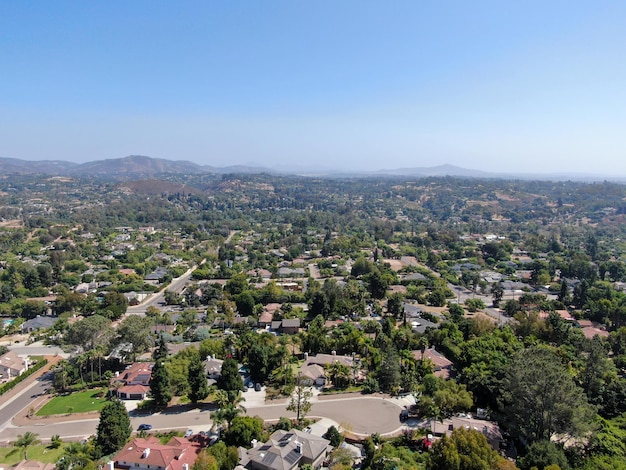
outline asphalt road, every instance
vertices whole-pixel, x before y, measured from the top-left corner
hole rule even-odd
[[[401,426],[399,415],[402,408],[391,400],[375,397],[356,396],[352,398],[331,399],[313,403],[310,411],[307,416],[320,418],[325,417],[333,420],[351,433],[367,435],[374,433],[387,434],[396,430]],[[50,424],[39,423],[31,426],[18,427],[5,422],[13,416],[3,415],[5,426],[0,432],[0,444],[15,441],[18,435],[29,431],[38,434],[39,438],[45,440],[56,434],[67,440],[79,440],[96,433],[99,418],[79,420]],[[187,429],[191,428],[195,431],[208,430],[212,427],[209,410],[191,410],[183,412],[167,412],[148,415],[131,415],[131,425],[134,430],[142,423],[152,424],[154,430]],[[265,420],[275,420],[284,416],[295,417],[294,413],[286,411],[286,403],[251,407],[247,409],[247,416],[259,416]],[[19,404],[9,407],[13,414],[17,413]],[[33,387],[28,394],[24,394],[28,399],[37,391]]]

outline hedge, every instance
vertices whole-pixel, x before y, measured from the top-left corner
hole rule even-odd
[[[28,377],[43,367],[48,363],[48,359],[42,359],[22,374],[17,377],[13,380],[0,386],[0,395],[5,393],[12,389],[18,384],[25,380]]]

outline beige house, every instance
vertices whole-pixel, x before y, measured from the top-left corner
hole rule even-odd
[[[0,357],[0,381],[8,381],[20,375],[28,369],[28,358],[19,356],[14,351],[9,351]]]

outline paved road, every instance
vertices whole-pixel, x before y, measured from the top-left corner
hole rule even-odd
[[[355,434],[368,435],[373,433],[386,434],[397,430],[401,425],[399,418],[402,407],[387,399],[375,397],[365,397],[359,396],[352,398],[331,399],[313,403],[310,411],[307,416],[312,417],[324,417],[329,418],[338,423],[345,429]],[[259,408],[248,408],[247,415],[257,415],[266,420],[273,420],[284,416],[289,417],[295,417],[295,413],[286,410],[286,404],[269,404]]]
[[[128,307],[127,310],[126,315],[145,315],[146,309],[151,306],[161,309],[164,304],[164,295],[165,291],[170,291],[178,293],[182,292],[186,285],[190,282],[193,271],[198,267],[194,265],[181,276],[172,280],[169,285],[157,292],[151,295],[138,305]],[[238,231],[234,230],[229,233],[229,235],[224,242],[224,245],[228,243]],[[205,261],[204,259],[200,264],[202,265]]]
[[[31,384],[27,386],[18,394],[8,401],[2,404],[0,408],[0,435],[2,430],[9,426],[11,421],[18,411],[22,410],[30,406],[31,402],[37,397],[44,394],[45,390],[51,387],[53,374],[50,371],[35,381]]]
[[[345,429],[355,434],[366,435],[374,433],[386,434],[395,431],[400,427],[399,414],[402,408],[392,400],[375,397],[356,396],[352,398],[327,399],[313,403],[308,416],[320,418],[324,417],[329,418],[338,423]],[[67,440],[78,440],[96,433],[99,418],[94,414],[94,418],[50,424],[46,424],[43,420],[32,425],[18,427],[10,424],[0,431],[0,442],[7,443],[15,440],[17,435],[30,431],[38,434],[40,439],[46,440],[56,434]],[[161,413],[142,416],[131,415],[131,425],[134,430],[142,423],[152,424],[154,430],[187,429],[191,428],[195,431],[204,430],[208,431],[212,425],[209,409],[180,412]],[[251,416],[259,416],[265,420],[274,420],[284,416],[294,417],[294,413],[286,411],[286,403],[249,407],[246,413]],[[17,411],[17,406],[11,410]]]

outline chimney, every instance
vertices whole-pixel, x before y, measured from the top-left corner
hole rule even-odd
[[[107,463],[107,470],[114,470],[114,461],[110,461],[108,462]]]
[[[183,470],[189,470],[189,465],[188,463],[184,463],[182,467]]]
[[[258,441],[256,440],[258,439],[252,439],[251,442],[251,447],[254,448],[256,447]]]
[[[332,356],[335,356],[336,355],[336,351],[334,350],[332,351],[331,352]]]
[[[149,456],[150,452],[150,448],[147,448],[143,451],[142,458],[147,458]]]

